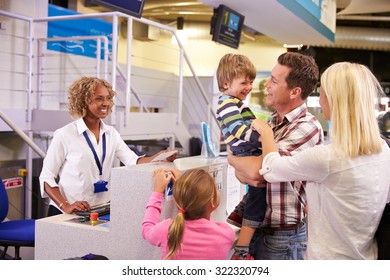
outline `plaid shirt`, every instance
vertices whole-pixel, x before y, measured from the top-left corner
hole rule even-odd
[[[278,116],[276,112],[273,113],[272,118],[269,123],[273,129],[279,152],[282,156],[288,156],[293,155],[307,148],[322,144],[323,140],[323,131],[320,123],[308,110],[306,104],[303,104],[286,115],[281,123],[278,123]],[[304,190],[305,182],[299,181],[291,182],[267,183],[267,210],[263,226],[277,226],[291,224],[297,224],[301,222],[305,216],[303,211],[306,204],[306,199]]]

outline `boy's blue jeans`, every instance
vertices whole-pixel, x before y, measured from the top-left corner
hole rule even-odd
[[[248,191],[243,199],[246,199],[244,210],[242,225],[254,228],[258,228],[262,223],[264,219],[267,206],[266,203],[266,188],[259,188],[252,186],[248,185]],[[234,153],[237,156],[257,156],[261,154],[261,149],[256,149],[250,151]]]

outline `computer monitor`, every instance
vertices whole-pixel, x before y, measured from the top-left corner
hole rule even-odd
[[[244,20],[244,16],[224,5],[220,5],[218,8],[214,9],[214,13],[211,21],[211,25],[210,34],[213,34],[212,40],[219,43],[226,45],[233,48],[238,48],[240,41],[241,33],[243,25]]]
[[[110,9],[114,11],[117,11],[125,13],[130,15],[136,17],[140,18],[142,14],[143,9],[145,0],[85,0],[84,3],[85,6],[91,6],[98,5],[109,8]]]

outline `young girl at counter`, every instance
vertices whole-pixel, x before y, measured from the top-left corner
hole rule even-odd
[[[182,174],[176,169],[171,170],[163,169],[154,170],[154,190],[147,204],[145,216],[142,225],[142,234],[144,239],[156,246],[161,247],[162,253],[162,259],[188,260],[193,259],[227,259],[235,238],[235,234],[232,228],[227,224],[223,222],[215,222],[210,218],[211,214],[219,205],[220,199],[219,192],[215,184],[214,180],[209,173],[202,169],[195,169],[187,171]],[[160,221],[164,191],[171,180],[174,181],[172,191],[174,200],[178,209],[178,213],[174,218],[170,218]]]

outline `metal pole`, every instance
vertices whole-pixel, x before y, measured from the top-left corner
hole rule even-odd
[[[46,154],[22,131],[19,127],[15,124],[0,110],[0,118],[4,120],[4,122],[12,128],[28,145],[42,158],[44,158]]]
[[[132,36],[133,36],[132,32],[133,20],[130,18],[128,18],[127,23],[127,46],[126,55],[127,59],[126,84],[126,99],[125,112],[125,116],[124,125],[127,126],[128,118],[130,112],[131,104],[131,63],[132,59],[131,55],[132,45]]]
[[[101,39],[99,39],[101,38],[97,39],[97,43],[96,60],[96,71],[97,75],[95,75],[99,78],[101,78],[100,67],[101,51]]]
[[[178,107],[177,124],[181,124],[182,120],[183,94],[183,57],[184,51],[182,47],[180,47],[179,70],[179,90],[178,103]]]
[[[118,38],[118,16],[114,14],[113,18],[112,35],[112,54],[111,58],[112,66],[112,78],[111,76],[112,86],[113,90],[116,91],[116,74],[117,60]],[[111,120],[111,125],[116,126],[116,112],[115,105],[112,109]]]

